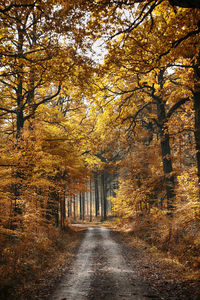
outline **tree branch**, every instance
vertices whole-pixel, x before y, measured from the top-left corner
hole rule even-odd
[[[3,14],[9,11],[13,8],[28,7],[34,7],[37,1],[34,2],[30,4],[19,4],[13,3],[9,5],[3,9],[0,9],[0,13],[4,13]]]
[[[59,94],[61,89],[61,85],[59,85],[57,92],[53,95],[45,98],[41,101],[37,103],[32,106],[33,108],[33,112],[28,115],[24,117],[24,121],[28,120],[29,119],[34,115],[36,110],[38,107],[39,106],[42,104],[43,104],[54,98]]]
[[[181,106],[187,102],[191,100],[190,99],[188,96],[187,98],[183,98],[180,100],[175,104],[171,107],[167,114],[167,119],[169,119],[174,112]]]
[[[172,42],[171,46],[168,50],[163,53],[159,55],[158,60],[159,60],[164,56],[170,53],[171,50],[176,48],[177,46],[190,37],[196,35],[200,33],[200,27],[199,25],[197,30],[194,30],[190,32],[181,38],[173,42]]]
[[[200,5],[199,0],[169,0],[169,2],[172,6],[176,6],[186,8],[200,8]]]
[[[110,39],[112,39],[117,36],[123,33],[129,33],[133,30],[137,28],[150,14],[150,17],[152,13],[156,6],[157,7],[161,2],[162,4],[163,0],[158,1],[158,2],[154,0],[151,0],[147,2],[142,9],[139,15],[133,23],[125,29],[120,31],[119,31],[113,35],[112,35]],[[151,5],[149,9],[147,10],[146,10],[149,5]],[[121,3],[124,4],[125,4],[125,2]],[[153,3],[153,4],[150,3],[154,2]],[[127,2],[126,5],[128,5]],[[136,3],[131,3],[134,4]],[[140,2],[139,0],[138,2]],[[130,3],[129,5],[131,5]]]
[[[16,114],[17,113],[16,110],[11,110],[4,108],[0,107],[0,111],[3,111],[7,113],[12,113],[10,114],[15,113]]]
[[[139,113],[143,111],[146,107],[154,103],[152,102],[148,102],[150,103],[147,103],[144,105],[139,109],[138,110],[135,114],[135,115],[128,116],[122,120],[122,124],[126,121],[130,119],[132,119],[131,123],[127,130],[125,131],[129,131],[133,124],[135,124],[134,128],[136,125],[136,119]]]

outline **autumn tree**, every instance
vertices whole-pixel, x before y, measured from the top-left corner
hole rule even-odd
[[[66,76],[70,76],[76,69],[75,60],[76,64],[81,63],[81,57],[78,61],[77,53],[72,41],[62,46],[60,40],[66,38],[71,39],[73,35],[73,28],[69,29],[66,25],[67,22],[71,22],[72,14],[75,21],[77,17],[72,6],[67,8],[63,5],[60,9],[56,9],[56,5],[60,5],[59,1],[56,3],[50,1],[46,3],[36,1],[27,6],[23,1],[16,5],[11,5],[9,12],[6,10],[1,13],[1,26],[2,30],[1,45],[1,87],[3,92],[1,97],[2,101],[1,109],[3,117],[6,114],[16,117],[16,131],[18,137],[25,121],[33,117],[38,107],[42,104],[47,102],[55,97],[59,94],[61,88],[61,84]],[[6,96],[7,103],[3,102]],[[65,13],[65,21],[62,19]],[[69,15],[66,15],[67,11]]]
[[[125,102],[121,107],[120,114],[133,96],[133,92],[139,94],[145,85],[136,86],[135,82],[142,81],[146,83],[146,87],[150,87],[155,102],[157,102],[157,112],[160,112],[160,118],[164,119],[157,122],[158,128],[162,123],[166,127],[166,118],[170,117],[175,111],[187,101],[193,98],[191,92],[191,85],[185,82],[177,84],[182,86],[182,97],[172,101],[171,109],[168,99],[164,101],[167,103],[166,111],[169,109],[168,113],[161,112],[161,107],[164,103],[158,99],[156,93],[160,93],[158,87],[162,85],[159,77],[152,83],[150,77],[155,78],[154,74],[162,74],[162,70],[182,67],[188,74],[188,76],[193,82],[191,69],[194,69],[192,65],[194,60],[198,61],[198,42],[199,28],[198,24],[199,20],[199,11],[179,8],[177,11],[170,5],[168,1],[135,1],[131,2],[115,1],[98,3],[92,12],[91,26],[97,28],[97,32],[93,31],[93,35],[98,38],[100,27],[106,36],[109,36],[110,43],[106,44],[109,51],[107,63],[108,67],[108,72],[112,72],[117,87],[112,90],[112,79],[108,78],[108,86],[104,85],[104,89],[114,91],[116,99],[126,93]],[[179,3],[181,7],[196,7],[194,3],[187,4],[186,0]],[[167,152],[165,147],[162,141],[161,146],[165,148],[164,161],[170,157],[169,146]],[[197,127],[198,122],[197,118],[198,114],[197,101],[194,107],[196,119],[195,123]],[[136,112],[127,119],[132,119],[132,125],[134,125],[134,116],[138,114]],[[192,54],[187,52],[187,44],[191,45]],[[102,22],[97,24],[92,20],[97,20],[100,15]],[[121,77],[122,82],[127,81],[129,88],[125,88],[124,83],[119,82]],[[170,191],[174,180],[172,175],[169,189]],[[198,145],[197,130],[195,131],[196,145]],[[137,74],[138,78],[130,77],[130,74]],[[169,199],[173,194],[173,192],[167,192]],[[198,157],[197,153],[197,166],[199,166]],[[132,78],[133,83],[130,83],[130,78]],[[170,169],[170,173],[172,173],[172,166]],[[181,28],[175,31],[174,28]],[[197,65],[196,68],[195,74],[197,74]],[[146,100],[143,105],[146,107]],[[182,26],[184,18],[184,27]],[[164,135],[167,140],[167,135],[163,134]],[[108,103],[110,101],[108,96]],[[160,132],[162,136],[162,129]]]

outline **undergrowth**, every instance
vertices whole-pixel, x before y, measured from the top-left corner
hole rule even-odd
[[[163,214],[153,214],[143,215],[137,216],[133,219],[131,221],[127,219],[116,219],[115,222],[116,226],[126,229],[131,235],[144,241],[151,246],[167,254],[168,256],[175,257],[181,262],[185,264],[191,268],[195,271],[200,271],[200,256],[199,258],[200,250],[200,221],[198,218],[194,219],[190,218],[180,220],[177,215],[172,218]]]
[[[1,235],[0,273],[1,278],[0,285],[0,300],[9,299],[20,299],[20,294],[27,288],[29,288],[35,284],[52,268],[54,264],[63,263],[59,261],[61,258],[63,253],[65,253],[65,259],[71,256],[71,249],[77,244],[80,237],[79,233],[77,233],[68,228],[65,230],[61,230],[52,226],[47,226],[49,227],[26,232],[15,231],[15,235]]]

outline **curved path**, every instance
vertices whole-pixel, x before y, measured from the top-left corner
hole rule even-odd
[[[61,281],[56,290],[50,298],[50,300],[84,300],[88,299],[92,300],[108,300],[153,299],[158,298],[150,293],[148,285],[140,278],[138,276],[137,272],[131,268],[126,262],[123,251],[119,244],[112,239],[108,228],[102,227],[89,227],[86,233],[72,268]]]

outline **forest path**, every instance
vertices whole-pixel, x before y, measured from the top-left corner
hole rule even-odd
[[[126,254],[120,244],[112,238],[109,229],[101,226],[102,227],[89,227],[82,242],[71,270],[65,275],[55,291],[50,298],[50,300],[83,300],[87,299],[94,300],[106,300],[145,299],[153,299],[158,298],[150,292],[149,286],[138,275],[136,270],[134,270],[134,266],[130,266],[126,258]]]

